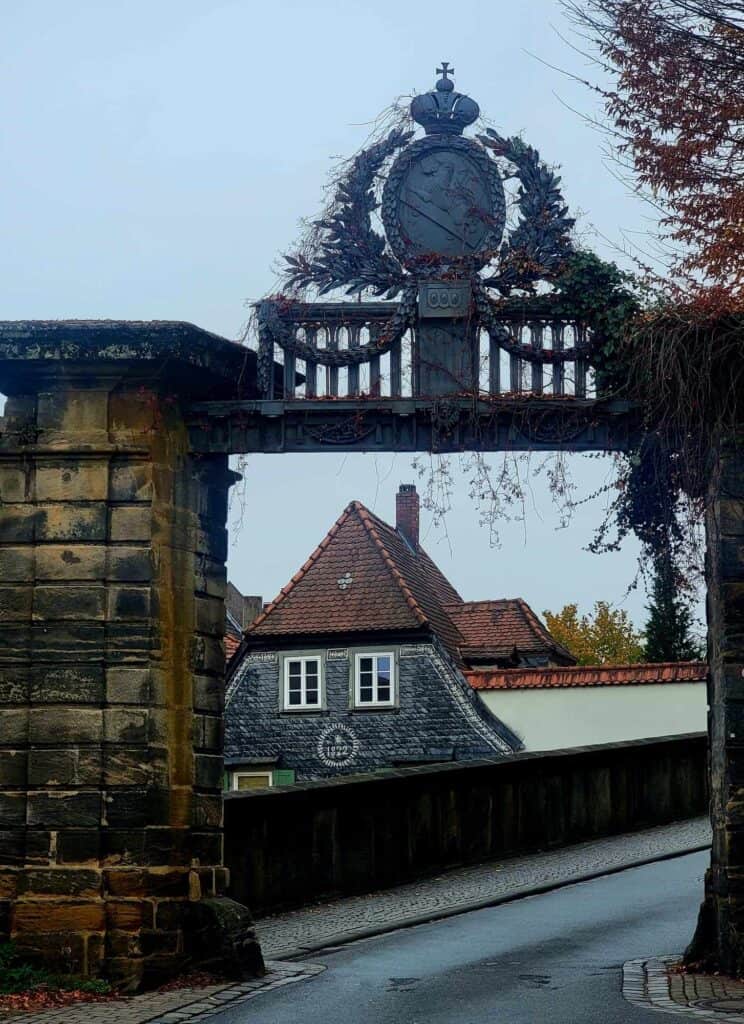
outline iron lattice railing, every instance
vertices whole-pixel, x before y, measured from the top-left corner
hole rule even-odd
[[[423,398],[417,370],[420,356],[414,303],[404,297],[403,302],[327,303],[292,303],[268,300],[258,305],[259,347],[259,374],[264,399],[301,400],[368,397]],[[544,316],[502,310],[485,326],[473,326],[466,343],[473,348],[466,375],[451,388],[453,393],[498,397],[539,395],[597,398],[590,363],[589,330],[573,318]],[[273,374],[270,368],[275,361],[283,365],[283,375]]]

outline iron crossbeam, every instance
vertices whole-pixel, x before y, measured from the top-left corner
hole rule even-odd
[[[206,401],[191,405],[189,412],[191,444],[195,452],[262,453],[338,451],[342,452],[577,451],[626,451],[637,426],[635,411],[631,403],[609,400],[525,396],[499,399],[447,398],[438,400],[374,398],[336,399]]]

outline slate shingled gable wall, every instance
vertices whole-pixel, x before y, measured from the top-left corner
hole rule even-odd
[[[396,656],[399,691],[397,707],[374,710],[351,708],[350,683],[353,648],[314,647],[325,662],[326,709],[317,711],[287,712],[280,711],[281,653],[312,650],[308,645],[247,654],[230,681],[227,694],[225,754],[232,761],[280,758],[279,767],[295,770],[298,781],[383,768],[405,760],[426,760],[436,756],[459,760],[507,755],[519,746],[519,741],[487,711],[437,641],[395,644],[379,637],[359,650],[393,650]],[[319,748],[322,735],[333,723],[351,731],[355,744],[354,755],[342,765],[330,766],[323,762]]]

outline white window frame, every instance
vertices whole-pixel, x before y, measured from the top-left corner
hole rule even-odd
[[[273,778],[273,772],[269,771],[233,771],[231,778],[231,789],[234,791],[239,791],[239,787],[238,782],[239,778],[248,777],[256,778],[257,777],[267,779],[266,786],[268,788],[273,787],[274,783]]]
[[[323,660],[320,655],[289,654],[283,658],[283,674],[282,707],[283,711],[315,711],[324,709],[324,693]],[[289,697],[289,665],[300,661],[302,666],[301,675],[301,700],[299,704],[290,704]],[[313,662],[317,665],[318,695],[317,703],[308,704],[306,700],[307,682],[307,676],[306,667],[309,662]]]
[[[359,709],[380,708],[386,708],[395,707],[397,702],[396,667],[395,656],[392,651],[359,651],[354,653],[354,706]],[[361,701],[361,679],[360,662],[362,658],[370,658],[374,660],[373,701]],[[377,661],[382,658],[388,658],[390,662],[390,698],[382,701],[378,699]]]

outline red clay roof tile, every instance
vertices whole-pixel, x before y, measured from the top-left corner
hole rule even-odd
[[[655,684],[705,681],[707,673],[706,662],[682,662],[678,663],[650,663],[616,666],[574,666],[543,668],[467,671],[464,675],[472,688],[478,690],[511,689],[533,689]]]
[[[550,652],[553,656],[571,663],[575,660],[569,651],[555,640],[530,607],[522,598],[511,599],[476,601],[445,605],[446,610],[463,636],[462,652],[464,659],[491,656],[495,658],[508,657],[514,648],[522,655]]]

